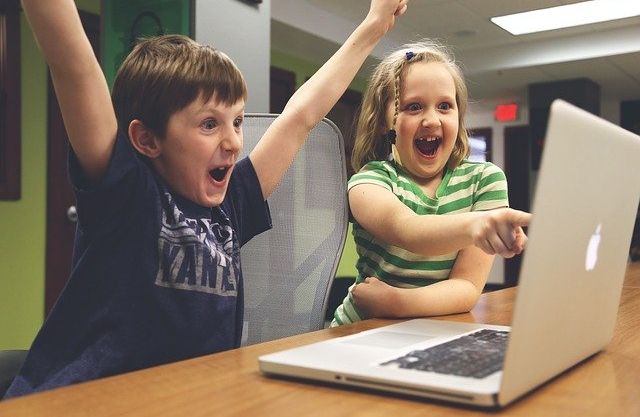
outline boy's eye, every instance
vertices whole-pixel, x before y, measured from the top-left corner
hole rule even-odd
[[[241,126],[243,122],[243,117],[239,117],[234,120],[234,127],[238,128],[241,127]]]
[[[202,127],[207,130],[209,130],[214,129],[217,125],[216,121],[212,119],[208,119],[203,122],[202,121],[201,127]]]

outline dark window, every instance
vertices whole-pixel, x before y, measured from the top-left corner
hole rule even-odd
[[[20,196],[20,49],[19,26],[19,0],[0,0],[0,199],[9,200],[18,200]]]

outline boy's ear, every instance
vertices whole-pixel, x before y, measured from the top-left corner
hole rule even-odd
[[[141,154],[151,159],[158,157],[161,153],[160,141],[154,133],[144,125],[144,123],[139,120],[133,119],[129,125],[128,130],[128,134],[133,147]]]

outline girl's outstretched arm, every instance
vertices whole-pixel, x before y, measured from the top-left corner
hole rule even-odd
[[[407,6],[407,0],[372,0],[369,12],[361,23],[332,57],[292,96],[282,113],[272,124],[256,147],[250,152],[250,157],[259,178],[264,197],[268,197],[285,173],[313,127],[322,120],[342,95],[367,57],[381,38],[393,27],[396,17],[405,13]]]
[[[435,256],[450,253],[474,245],[491,255],[496,254],[506,257],[511,257],[523,251],[526,239],[521,227],[529,224],[531,214],[507,208],[448,215],[418,215],[406,206],[390,191],[378,185],[372,184],[359,184],[349,190],[349,203],[351,211],[356,221],[373,236],[390,244],[426,256]]]

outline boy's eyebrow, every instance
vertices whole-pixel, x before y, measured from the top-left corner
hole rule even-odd
[[[222,111],[220,107],[215,107],[207,104],[203,104],[196,112],[196,116],[200,116],[206,114],[211,114],[211,113],[215,114],[215,115],[224,113],[224,109]],[[237,115],[244,115],[245,111],[245,106],[242,107],[242,108],[238,110]],[[227,107],[225,108],[229,108],[231,107]]]

